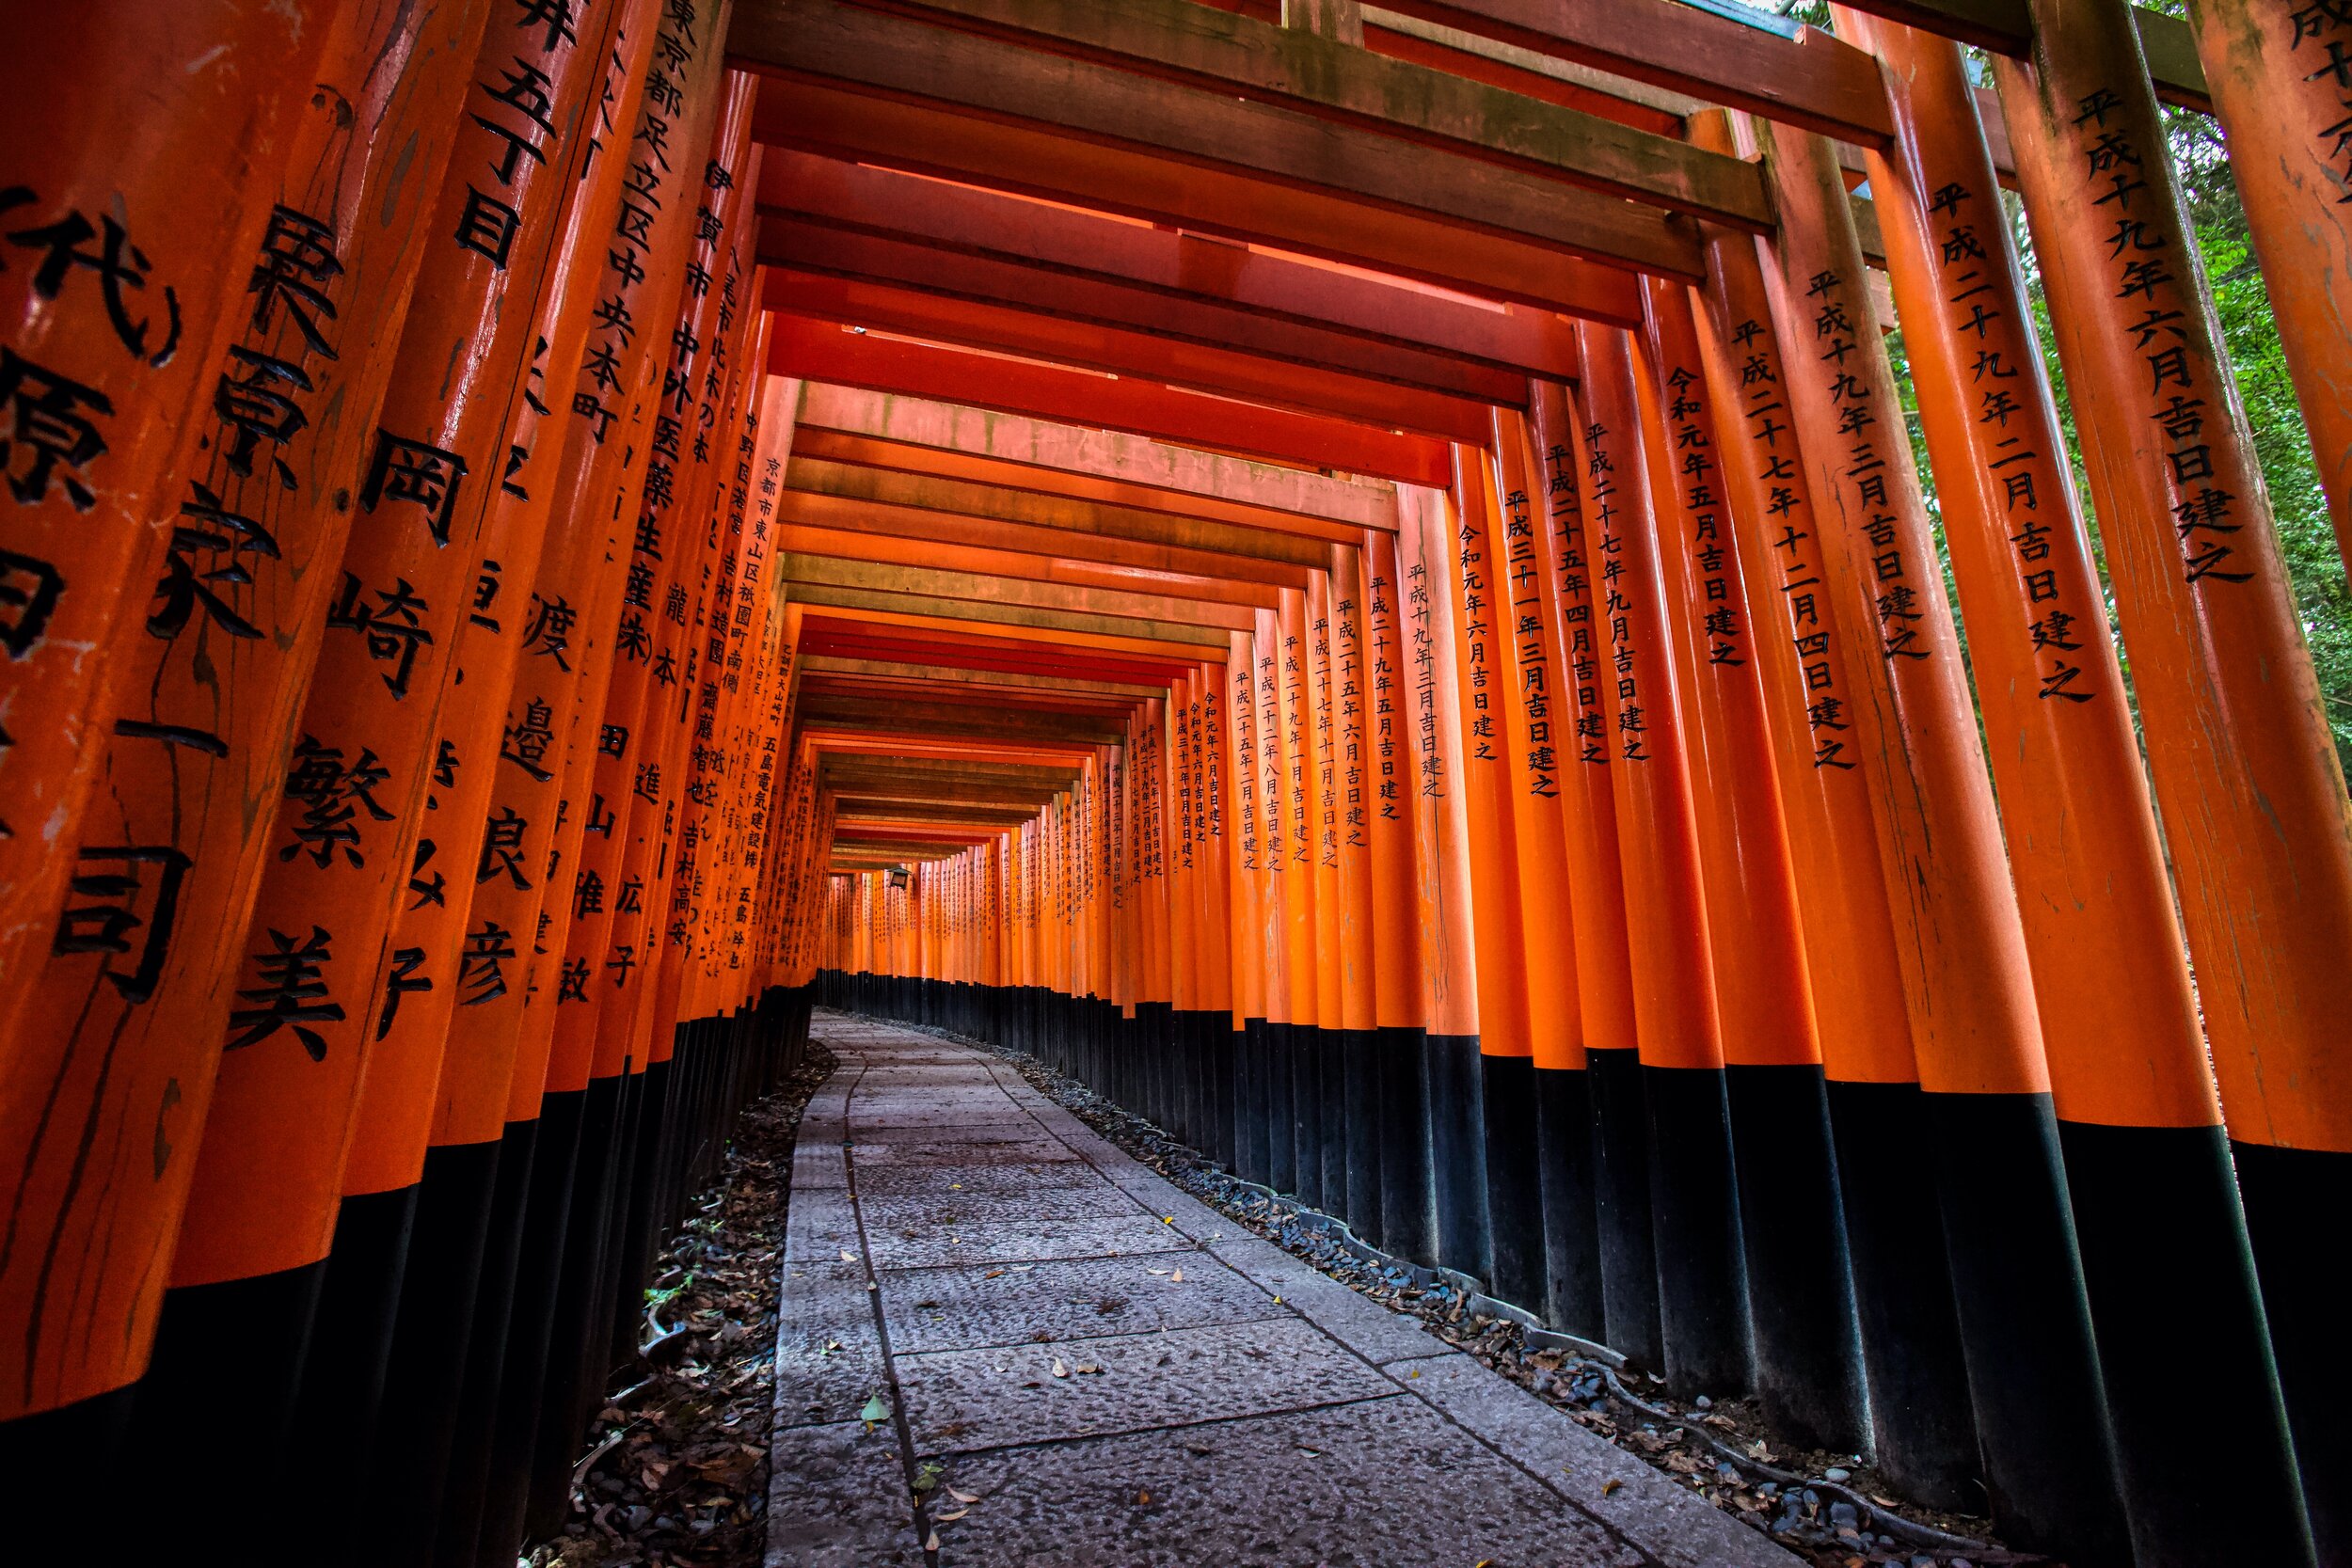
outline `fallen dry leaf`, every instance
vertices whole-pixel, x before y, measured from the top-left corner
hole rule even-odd
[[[848,1262],[854,1262],[858,1260],[858,1254],[843,1248],[839,1254],[841,1261]]]
[[[941,1523],[955,1522],[963,1518],[968,1514],[970,1509],[966,1508],[932,1514],[931,1516],[935,1522]]]
[[[1604,1497],[1611,1496],[1624,1484],[1620,1479],[1612,1478],[1604,1481],[1601,1490]]]
[[[1184,1282],[1184,1275],[1181,1268],[1177,1268],[1171,1273],[1171,1283],[1179,1283]]]
[[[1057,1357],[1053,1360],[1051,1368],[1051,1375],[1057,1378],[1067,1378],[1070,1374],[1069,1369],[1061,1358]]]
[[[925,1544],[925,1551],[935,1553],[941,1549],[941,1541],[937,1531],[934,1528],[930,1533]]]
[[[967,1505],[977,1504],[982,1498],[978,1496],[964,1493],[951,1486],[947,1489],[951,1497],[960,1502]]]

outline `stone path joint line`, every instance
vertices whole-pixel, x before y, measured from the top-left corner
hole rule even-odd
[[[814,1029],[840,1064],[803,1115],[792,1180],[777,1366],[769,1568],[1384,1568],[1404,1564],[1515,1568],[1799,1568],[1799,1560],[1464,1354],[1185,1196],[1041,1095],[1002,1060],[934,1037],[820,1010]]]

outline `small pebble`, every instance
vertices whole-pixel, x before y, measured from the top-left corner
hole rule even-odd
[[[1851,1480],[1851,1472],[1841,1467],[1832,1467],[1824,1470],[1824,1479],[1830,1482],[1842,1483]]]
[[[1712,1409],[1714,1403],[1709,1397],[1705,1395],[1699,1395],[1694,1402],[1696,1408],[1703,1411]]]

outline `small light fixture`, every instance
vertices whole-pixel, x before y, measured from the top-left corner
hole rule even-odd
[[[894,889],[905,889],[909,886],[910,875],[908,869],[902,865],[888,867],[886,875],[889,886]]]

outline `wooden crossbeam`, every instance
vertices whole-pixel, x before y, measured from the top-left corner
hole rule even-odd
[[[1093,426],[1002,413],[943,400],[884,396],[855,388],[812,382],[804,387],[798,413],[799,429],[834,431],[994,461],[1031,475],[1035,487],[1149,510],[1178,512],[1252,528],[1309,528],[1330,539],[1349,538],[1354,528],[1396,531],[1400,512],[1393,484],[1328,476],[1188,448]],[[1063,488],[1079,480],[1103,482],[1101,489]]]
[[[836,587],[949,601],[954,605],[1040,610],[1153,625],[1248,630],[1254,623],[1250,610],[1158,594],[1061,583],[972,570],[866,561],[786,550],[776,554],[772,570],[779,581],[802,585]]]
[[[1490,237],[1604,264],[1695,279],[1704,274],[1697,233],[1688,220],[1646,205],[1296,111],[1163,81],[1139,81],[1131,71],[820,0],[781,0],[738,12],[729,52],[738,66],[814,83],[927,102],[963,117],[1010,120],[1124,152],[1133,181],[1156,165],[1163,179],[1210,167],[1264,187],[1267,195],[1311,194],[1362,209],[1358,227],[1375,230],[1381,213],[1410,214],[1454,230],[1457,247],[1476,250]],[[1016,166],[1000,171],[1000,180],[1028,178]]]
[[[1165,689],[1157,686],[1034,674],[1021,675],[940,663],[819,656],[800,659],[799,667],[804,674],[863,675],[922,680],[943,687],[964,686],[978,690],[1011,689],[1038,691],[1061,691],[1136,699],[1165,696]]]
[[[1081,277],[1184,299],[1516,373],[1574,379],[1574,327],[1549,311],[1504,310],[1397,279],[1385,279],[1233,242],[891,170],[771,147],[762,161],[758,201],[764,214],[1040,270],[1059,280]]]
[[[817,315],[826,311],[803,302],[786,278],[811,273],[855,282],[895,286],[1049,318],[1085,332],[1077,352],[1053,355],[1077,363],[1342,412],[1349,407],[1314,389],[1318,381],[1336,379],[1365,399],[1384,385],[1488,404],[1524,402],[1527,372],[1136,284],[1126,279],[1051,268],[1039,258],[999,253],[979,256],[921,241],[796,218],[769,218],[760,226],[759,261],[770,269],[769,301]],[[1175,355],[1186,347],[1310,370],[1314,376],[1300,386],[1269,381],[1253,362],[1256,381],[1228,379],[1214,359],[1190,378]],[[1149,358],[1106,354],[1126,336],[1141,332],[1168,346]],[[1232,245],[1143,229],[1138,231],[1170,244],[1249,255]],[[952,329],[904,316],[880,319],[898,329],[947,339]],[[970,341],[1048,356],[1044,344],[991,336]],[[1101,231],[1138,232],[1136,225],[1101,219],[1089,227]],[[1365,412],[1382,418],[1382,402],[1366,402]],[[1007,207],[1037,205],[998,197]]]
[[[1435,438],[1171,388],[1163,384],[849,331],[848,325],[778,312],[771,338],[771,370],[775,373],[1067,422],[1089,420],[1099,427],[1205,448],[1428,484],[1443,483],[1448,472],[1446,444]]]
[[[1638,281],[1629,273],[1534,239],[1472,227],[1402,206],[1386,207],[1218,165],[1148,156],[1134,147],[1088,140],[1049,126],[978,119],[927,103],[878,97],[845,84],[771,78],[761,85],[753,133],[764,144],[822,153],[1056,200],[1359,266],[1491,299],[1513,301],[1621,325],[1639,325]]]
[[[800,646],[804,654],[911,659],[952,663],[961,667],[1015,673],[1035,673],[1165,686],[1189,673],[1200,655],[1189,645],[1160,646],[1130,638],[1097,639],[1066,632],[1029,632],[1002,626],[959,625],[938,617],[906,617],[875,610],[813,609],[802,601],[806,610]]]
[[[791,528],[860,531],[886,548],[895,541],[917,540],[1009,550],[1047,557],[1065,557],[1142,571],[1304,589],[1311,583],[1309,568],[1253,557],[1104,535],[1095,531],[1000,520],[958,510],[945,510],[818,492],[811,488],[787,487],[777,497],[775,521]],[[869,476],[883,481],[902,478],[801,460],[792,465],[801,484],[814,486],[834,479],[850,481]],[[903,487],[915,490],[921,480]]]
[[[2026,0],[1839,0],[1856,8],[1997,54],[2025,58],[2031,51],[2032,28]],[[2212,113],[2211,98],[2191,25],[2185,20],[2139,7],[2132,15],[2156,95],[2166,103]]]
[[[824,559],[920,568],[978,578],[999,578],[1127,596],[1103,603],[1133,603],[1148,610],[1188,600],[1199,606],[1277,608],[1279,601],[1277,587],[1200,575],[1145,570],[1073,558],[1066,554],[1005,549],[990,546],[930,541],[911,547],[906,539],[851,528],[831,529],[788,525],[775,531],[774,546],[803,560]]]
[[[1390,0],[1386,9],[1582,63],[1645,83],[1880,149],[1891,147],[1895,130],[1876,60],[1820,29],[1803,28],[1794,39],[1666,0],[1617,0],[1563,4],[1558,0]]]
[[[859,611],[886,623],[1003,631],[1009,628],[1053,634],[1059,640],[1158,656],[1197,659],[1221,652],[1230,645],[1222,630],[1184,624],[1069,611],[993,601],[848,586],[803,579],[797,582],[791,597],[796,603],[843,611]]]
[[[1169,0],[915,0],[918,14],[1166,80],[1278,104],[1456,153],[1516,166],[1606,194],[1763,233],[1771,228],[1771,205],[1756,167],[1606,119],[1379,54],[1307,28],[1270,24],[1246,15]]]
[[[1486,426],[1486,404],[1465,395],[1380,381],[1245,349],[1207,345],[1154,331],[1149,325],[1120,326],[1069,318],[1053,307],[1050,289],[1030,297],[975,298],[953,285],[988,286],[968,275],[986,266],[961,258],[926,269],[917,257],[906,257],[905,277],[851,277],[771,266],[764,293],[770,308],[825,322],[852,323],[944,343],[995,351],[1313,414],[1459,441],[1474,440]],[[1517,399],[1499,400],[1524,404],[1523,379]],[[937,282],[918,281],[928,269]]]

